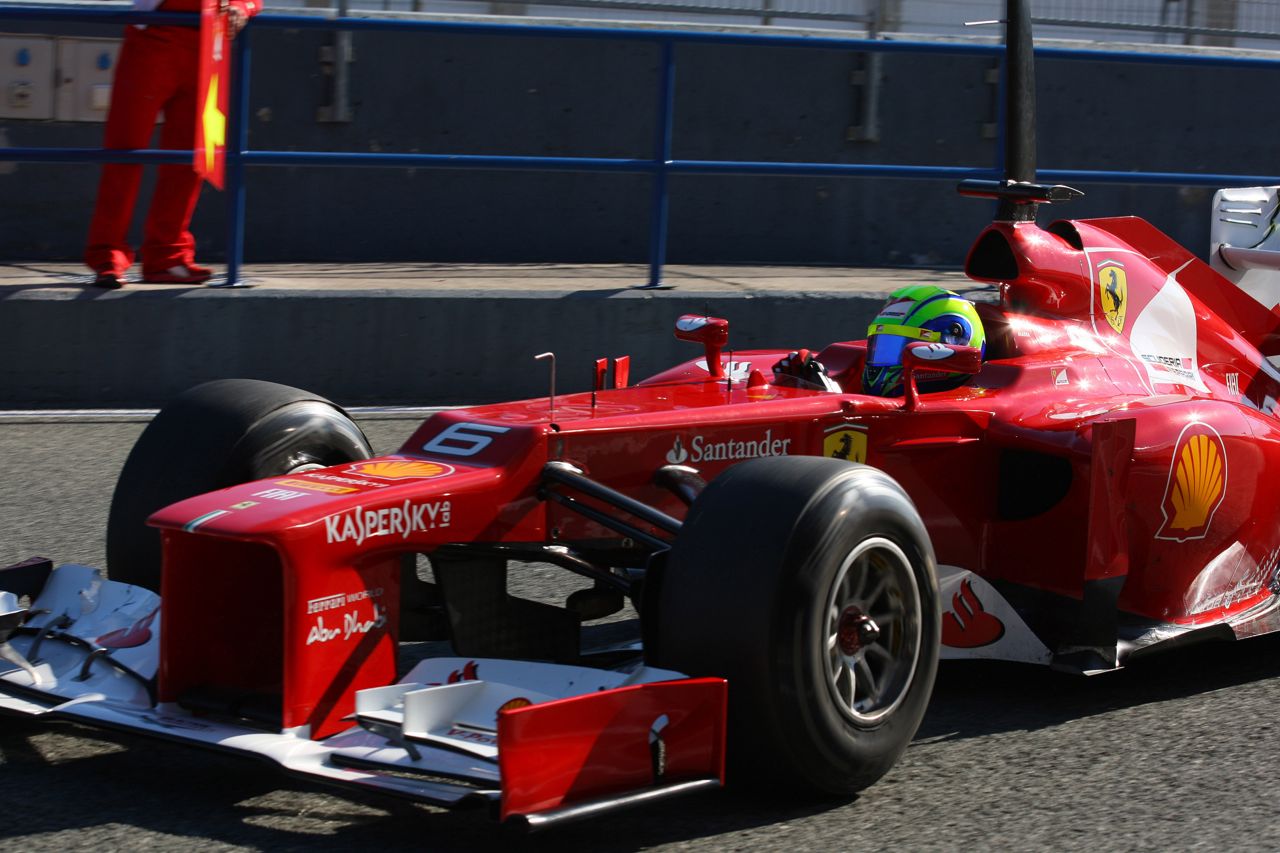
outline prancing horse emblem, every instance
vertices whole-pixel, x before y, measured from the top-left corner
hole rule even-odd
[[[824,437],[823,455],[832,458],[843,459],[854,462],[865,463],[867,455],[867,436],[864,430],[841,426],[826,433]]]
[[[1122,333],[1125,325],[1127,298],[1127,279],[1124,269],[1115,261],[1108,261],[1098,268],[1098,277],[1100,293],[1100,303],[1107,321],[1117,333]]]

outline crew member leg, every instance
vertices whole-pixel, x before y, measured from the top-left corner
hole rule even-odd
[[[164,46],[147,37],[146,32],[129,26],[126,31],[113,81],[113,96],[104,130],[104,147],[108,149],[135,149],[148,147],[159,111],[167,95],[169,77],[163,64]],[[142,172],[141,164],[106,163],[102,168],[96,204],[89,231],[84,259],[86,264],[97,273],[113,275],[120,280],[133,261],[133,253],[127,239]]]
[[[144,241],[141,252],[144,281],[200,283],[211,277],[211,270],[194,266],[195,241],[189,227],[203,181],[190,163],[159,166],[158,178],[145,226]],[[197,114],[197,50],[185,55],[183,77],[165,106],[166,119],[160,135],[160,145],[166,149],[193,149]]]

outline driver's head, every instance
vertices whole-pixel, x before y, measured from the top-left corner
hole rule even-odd
[[[868,328],[868,346],[862,384],[864,393],[880,396],[897,396],[903,393],[902,359],[905,346],[914,341],[972,346],[985,350],[985,335],[982,324],[972,303],[952,291],[932,285],[915,285],[902,288],[892,294]],[[931,379],[949,381],[955,378],[963,378],[963,374],[945,374]]]

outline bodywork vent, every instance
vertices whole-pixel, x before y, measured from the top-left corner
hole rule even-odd
[[[966,274],[972,278],[988,281],[1012,281],[1018,278],[1019,272],[1018,266],[1014,253],[1005,236],[997,230],[988,230],[973,246],[966,261]]]
[[[1046,230],[1050,233],[1062,238],[1073,248],[1080,252],[1084,248],[1083,239],[1078,230],[1072,222],[1067,220],[1059,220],[1051,224]]]
[[[1064,458],[1026,450],[1006,449],[1000,453],[997,510],[1002,520],[1015,521],[1032,518],[1053,508],[1068,494],[1072,481],[1072,470],[1070,462]]]

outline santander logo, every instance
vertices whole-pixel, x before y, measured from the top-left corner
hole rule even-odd
[[[687,460],[696,463],[705,462],[734,461],[771,456],[785,455],[789,453],[791,438],[773,438],[772,428],[768,428],[761,437],[749,440],[729,439],[721,441],[712,441],[701,435],[692,436],[687,448],[679,435],[665,457],[669,464],[684,464]]]
[[[942,644],[955,648],[976,648],[994,643],[1004,635],[1005,627],[1000,619],[987,611],[973,588],[972,582],[966,579],[952,598],[952,609],[942,616]]]

